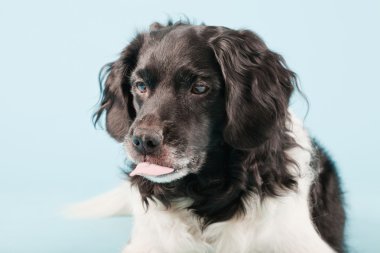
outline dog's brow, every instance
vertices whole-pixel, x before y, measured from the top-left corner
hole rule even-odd
[[[142,79],[149,84],[155,84],[157,81],[157,76],[153,73],[155,72],[147,68],[143,68],[136,71],[135,73],[135,77],[132,77],[134,80],[136,76]]]
[[[207,71],[203,71],[198,69],[184,68],[182,67],[176,71],[176,73],[174,77],[176,82],[183,82],[190,83],[194,82],[198,79],[202,79],[207,80],[211,78],[210,73],[207,73]]]
[[[174,77],[176,82],[183,83],[181,82],[189,83],[193,82],[196,80],[197,76],[197,74],[193,71],[189,69],[185,68],[182,68],[178,69]]]

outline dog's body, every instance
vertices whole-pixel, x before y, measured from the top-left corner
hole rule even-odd
[[[80,208],[92,211],[94,216],[115,215],[134,215],[135,223],[131,239],[124,252],[155,252],[159,253],[204,252],[226,253],[277,252],[299,253],[304,252],[343,252],[344,214],[338,177],[331,161],[317,144],[312,141],[300,122],[288,109],[289,99],[295,84],[294,73],[289,70],[280,56],[269,50],[258,36],[248,31],[235,31],[223,27],[193,26],[186,24],[169,25],[165,27],[154,23],[149,33],[140,34],[123,52],[121,58],[110,66],[101,107],[96,116],[106,111],[107,131],[117,140],[123,142],[129,162],[133,164],[126,183],[118,190],[83,204]]]

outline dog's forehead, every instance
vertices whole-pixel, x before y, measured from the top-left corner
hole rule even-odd
[[[207,41],[200,34],[200,30],[203,28],[191,26],[185,26],[183,27],[178,27],[174,28],[169,31],[157,32],[149,33],[145,34],[145,42],[140,51],[137,68],[143,68],[150,64],[160,68],[160,71],[168,71],[177,69],[183,66],[192,67],[205,65],[205,59],[210,56],[211,50],[208,46]]]

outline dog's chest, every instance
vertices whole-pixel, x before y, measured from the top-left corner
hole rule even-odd
[[[256,208],[250,208],[244,217],[236,218],[227,221],[214,223],[210,225],[204,230],[202,232],[200,220],[189,210],[176,210],[168,213],[172,220],[178,220],[173,223],[178,230],[176,231],[177,237],[188,238],[188,242],[194,245],[198,252],[203,252],[212,253],[216,252],[220,253],[229,252],[248,252],[246,253],[259,252],[263,248],[268,249],[268,244],[270,244],[270,240],[268,240],[266,234],[273,234],[268,231],[269,226],[267,217],[258,214]],[[183,230],[179,229],[181,226]]]
[[[149,233],[163,237],[158,241],[165,242],[165,245],[161,244],[162,252],[172,252],[171,249],[190,249],[187,252],[222,253],[238,252],[240,253],[277,252],[279,248],[290,248],[286,252],[292,252],[292,248],[291,243],[294,236],[294,230],[301,231],[307,227],[309,221],[306,201],[291,197],[280,198],[273,199],[262,202],[256,202],[254,198],[247,206],[247,211],[244,217],[234,218],[227,221],[210,224],[203,232],[198,217],[185,208],[166,210],[159,208],[154,210],[150,209],[141,219],[146,224],[139,224],[141,227],[155,229]]]
[[[206,229],[202,231],[202,227],[198,217],[191,211],[185,208],[173,208],[166,210],[162,207],[153,205],[145,212],[139,212],[135,217],[134,235],[131,242],[136,242],[134,238],[144,238],[144,245],[154,245],[158,252],[181,252],[183,251],[173,251],[173,249],[188,249],[182,252],[201,252],[207,253],[242,252],[252,252],[252,240],[255,230],[256,222],[252,222],[253,212],[248,212],[244,218],[240,219],[234,219],[223,222],[219,222],[209,225]],[[147,235],[156,235],[153,237],[148,238]]]

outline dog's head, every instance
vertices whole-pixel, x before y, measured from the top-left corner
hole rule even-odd
[[[196,26],[185,24],[178,24],[163,26],[154,22],[149,32],[139,34],[124,50],[118,60],[109,65],[109,73],[106,80],[100,108],[95,116],[99,118],[102,113],[106,111],[106,128],[110,135],[125,146],[128,159],[137,165],[132,175],[139,174],[154,182],[169,182],[199,171],[207,159],[210,152],[220,149],[224,143],[235,149],[245,150],[257,148],[273,137],[286,120],[289,99],[293,89],[294,73],[287,69],[281,56],[269,50],[261,39],[249,30],[232,30],[224,27],[204,26]]]

